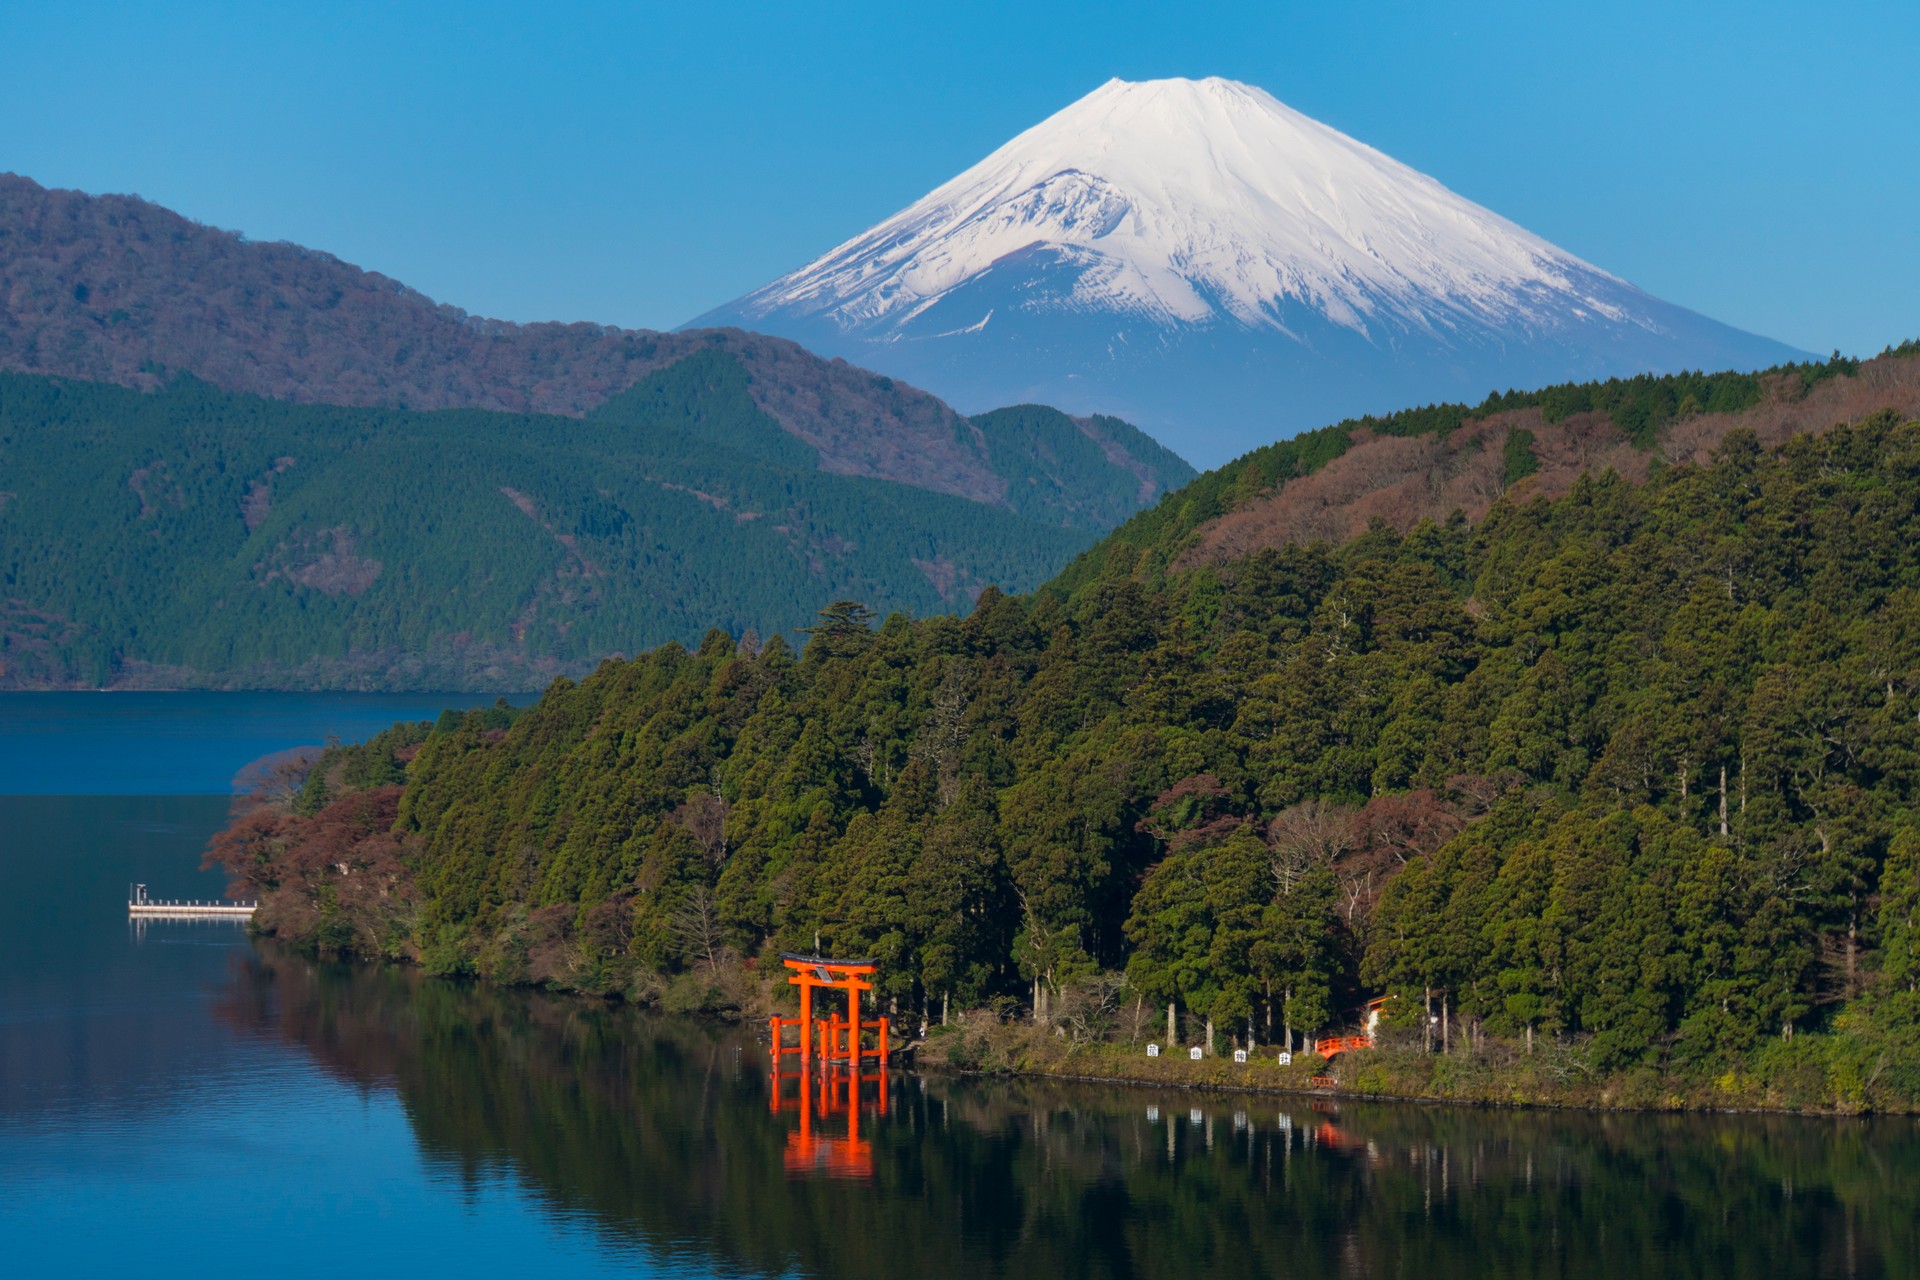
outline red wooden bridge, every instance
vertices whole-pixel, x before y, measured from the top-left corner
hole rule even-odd
[[[1316,1050],[1323,1059],[1331,1059],[1343,1053],[1372,1048],[1376,1045],[1376,1033],[1384,1005],[1394,997],[1386,996],[1369,1001],[1366,1007],[1365,1031],[1359,1035],[1322,1038],[1315,1043]]]
[[[1375,1041],[1371,1036],[1360,1035],[1358,1036],[1330,1037],[1317,1040],[1315,1047],[1322,1059],[1331,1059],[1342,1053],[1374,1047]]]

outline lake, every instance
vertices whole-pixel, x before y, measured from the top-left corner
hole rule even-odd
[[[197,869],[203,843],[224,819],[232,776],[258,755],[434,714],[474,698],[304,698],[294,695],[61,694],[0,696],[0,837],[0,1267],[9,1275],[196,1275],[244,1268],[278,1276],[595,1275],[876,1277],[1529,1276],[1903,1276],[1920,1274],[1920,1122],[1502,1111],[894,1074],[851,1091],[842,1075],[773,1078],[753,1031],[560,997],[424,979],[410,970],[319,964],[222,923],[127,922],[122,902],[129,881],[166,897],[216,897],[220,877]]]

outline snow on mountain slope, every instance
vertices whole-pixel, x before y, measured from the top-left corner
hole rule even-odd
[[[1395,309],[1419,325],[1431,300],[1501,322],[1523,313],[1525,288],[1570,289],[1569,272],[1595,275],[1592,268],[1394,160],[1286,107],[1261,90],[1218,79],[1130,84],[1115,80],[1013,141],[895,217],[751,298],[756,308],[822,307],[851,325],[898,329],[957,286],[1035,243],[1080,249],[1100,265],[1084,275],[1072,301],[1172,322],[1203,323],[1224,316],[1248,325],[1276,325],[1276,304],[1288,298],[1310,303],[1340,324],[1364,332],[1370,317]]]
[[[1336,416],[1570,378],[1683,367],[1773,363],[1800,354],[1662,302],[1446,189],[1437,182],[1243,84],[1214,79],[1111,82],[1026,132],[910,207],[803,268],[693,323],[763,329],[922,383],[971,411],[1023,398],[1134,418],[1201,465]]]

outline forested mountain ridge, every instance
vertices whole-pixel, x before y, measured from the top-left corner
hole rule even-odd
[[[1733,431],[1748,430],[1765,448],[1884,410],[1908,418],[1920,413],[1920,342],[1907,341],[1866,362],[1841,357],[1747,373],[1653,375],[1490,394],[1480,405],[1441,404],[1343,421],[1259,449],[1197,478],[1172,498],[1134,516],[1065,570],[1057,585],[1066,591],[1099,575],[1107,564],[1151,574],[1244,556],[1263,547],[1357,537],[1377,520],[1404,534],[1422,520],[1481,519],[1499,497],[1564,496],[1579,477],[1611,471],[1638,483],[1662,466],[1707,463],[1718,443]]]
[[[1042,423],[1044,457],[1035,460],[1031,430],[999,439],[991,422],[973,423],[930,394],[839,361],[822,360],[787,340],[723,329],[660,334],[585,323],[518,324],[475,317],[321,252],[286,243],[264,243],[202,225],[137,197],[50,190],[18,175],[0,174],[0,368],[110,382],[150,390],[181,372],[233,391],[301,402],[412,409],[469,408],[575,417],[697,352],[724,352],[741,365],[756,409],[816,452],[820,471],[885,479],[1034,514],[1064,484],[1068,497],[1040,518],[1104,529],[1194,474],[1184,462],[1119,420],[1054,418]],[[1119,473],[1141,481],[1125,506],[1083,501],[1081,489],[1111,490]],[[1100,445],[1083,474],[1060,465],[1085,439]]]
[[[1374,526],[1346,542],[1291,543],[1147,577],[1106,559],[1071,592],[984,593],[969,617],[890,618],[876,631],[852,605],[828,612],[804,650],[744,651],[721,632],[553,685],[534,709],[453,715],[327,755],[293,799],[264,798],[215,844],[243,892],[264,894],[262,926],[329,947],[414,958],[430,969],[655,997],[683,982],[720,991],[737,955],[819,946],[879,958],[883,1000],[1017,1008],[1077,1040],[1114,1033],[1120,1010],[1176,1003],[1190,1016],[1264,1042],[1351,1024],[1363,996],[1394,993],[1390,1022],[1417,1028],[1443,1006],[1466,1047],[1547,1039],[1556,1069],[1587,1080],[1695,1081],[1722,1105],[1797,1097],[1850,1108],[1920,1106],[1920,423],[1885,412],[1765,449],[1751,429],[1729,432],[1707,460],[1656,467],[1638,485],[1612,471],[1578,477],[1564,495],[1497,498],[1482,520]]]
[[[0,372],[0,689],[80,686],[294,688],[524,688],[714,626],[769,635],[805,625],[825,601],[852,594],[923,613],[966,608],[985,584],[1035,585],[1091,539],[1047,505],[1066,496],[1097,512],[1103,491],[1056,486],[1028,503],[1042,518],[890,482],[818,471],[812,447],[783,431],[746,395],[746,373],[730,354],[712,349],[660,370],[586,419],[457,410],[430,412],[290,404],[231,393],[185,377],[156,392]]]

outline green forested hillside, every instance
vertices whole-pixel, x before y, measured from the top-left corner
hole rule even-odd
[[[1195,478],[1191,467],[1152,438],[1120,419],[1101,415],[1079,420],[1048,406],[1019,405],[975,416],[971,423],[988,438],[992,466],[1008,483],[1006,502],[1015,509],[1034,518],[1106,530],[1116,526],[1156,498],[1173,492]]]
[[[799,656],[780,643],[749,654],[717,630],[695,652],[672,646],[551,687],[532,711],[446,718],[328,760],[292,812],[264,805],[224,836],[217,853],[270,902],[262,922],[289,934],[498,978],[647,993],[672,974],[716,972],[725,955],[804,947],[879,957],[884,995],[908,1007],[997,1004],[1096,1038],[1116,1010],[1174,1002],[1190,1015],[1267,1042],[1351,1024],[1366,995],[1397,994],[1390,1021],[1419,1028],[1432,1008],[1469,1044],[1548,1040],[1567,1079],[1641,1070],[1715,1082],[1729,1100],[1792,1096],[1858,1107],[1920,1105],[1920,424],[1882,415],[1768,452],[1737,431],[1707,466],[1672,466],[1637,488],[1610,474],[1583,479],[1562,499],[1497,504],[1486,521],[1376,530],[1346,545],[1269,548],[1242,560],[1147,580],[1116,569],[1022,598],[987,592],[969,617],[889,618],[875,631],[852,605],[829,611]]]
[[[1062,573],[1059,583],[1068,589],[1097,577],[1109,563],[1152,574],[1162,573],[1192,546],[1202,527],[1295,480],[1315,474],[1347,453],[1360,435],[1409,438],[1449,436],[1470,424],[1534,409],[1543,428],[1553,428],[1580,414],[1600,414],[1640,452],[1652,451],[1671,427],[1710,415],[1722,416],[1725,428],[1739,427],[1738,415],[1774,399],[1800,400],[1820,384],[1857,375],[1863,362],[1836,354],[1828,362],[1793,364],[1756,372],[1648,374],[1597,382],[1561,384],[1532,391],[1491,392],[1479,405],[1438,404],[1351,419],[1265,446],[1201,476],[1167,499],[1135,514]],[[1506,436],[1499,480],[1508,487],[1537,470],[1534,431],[1517,424]],[[1874,363],[1909,362],[1920,353],[1920,344],[1911,341],[1889,349]]]
[[[979,438],[953,441],[958,452],[983,452],[990,472],[1005,487],[999,504],[1040,523],[1105,532],[1155,498],[1180,487],[1195,476],[1191,467],[1137,428],[1116,418],[1075,419],[1053,408],[1026,404],[954,421],[953,432]],[[664,428],[786,469],[808,471],[824,466],[819,450],[763,412],[752,399],[753,376],[734,354],[707,349],[684,358],[612,398],[586,415],[591,420]],[[870,473],[910,471],[901,461],[877,451],[913,449],[914,441],[889,436],[880,422],[867,432]],[[817,415],[831,416],[832,404],[819,405]]]
[[[589,420],[452,410],[432,413],[283,404],[180,380],[159,392],[0,373],[0,687],[116,682],[274,687],[526,687],[614,652],[632,653],[713,627],[770,634],[804,625],[826,601],[850,595],[925,614],[966,607],[981,585],[1033,586],[1091,539],[1062,516],[1029,520],[1007,509],[883,481],[817,472],[800,443],[736,394],[740,367],[718,352],[670,365]]]

